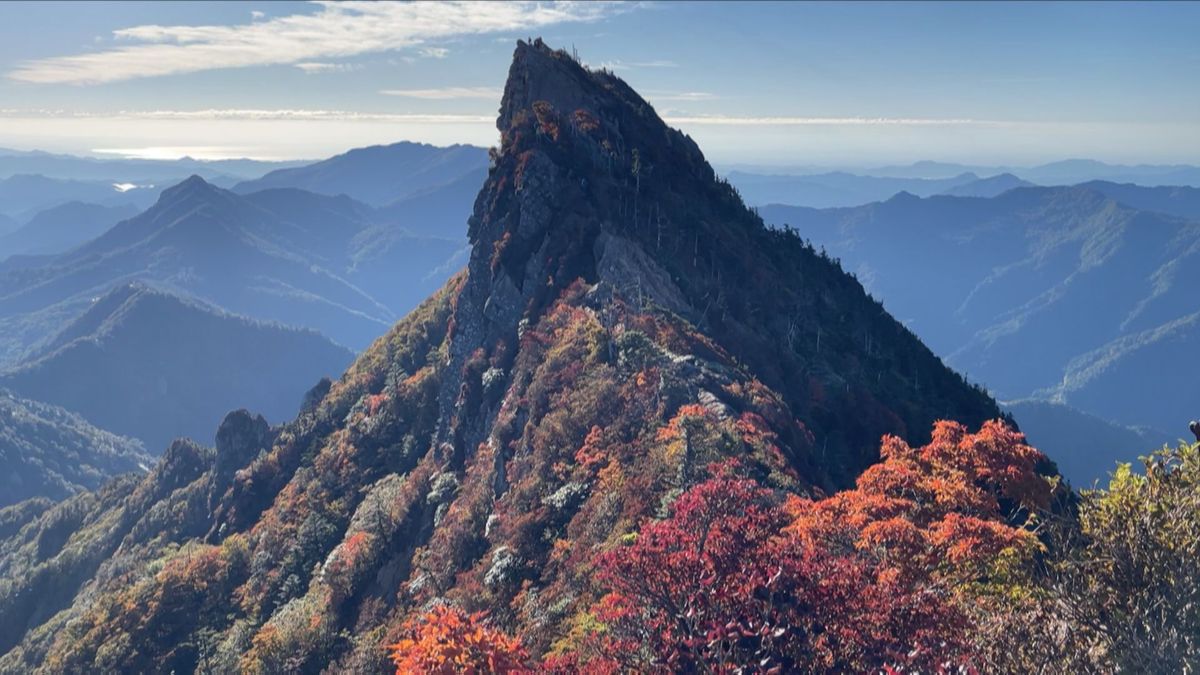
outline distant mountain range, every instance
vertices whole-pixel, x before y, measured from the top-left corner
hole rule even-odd
[[[354,356],[350,351],[317,334],[235,316],[136,283],[121,285],[93,303],[90,309],[17,366],[0,374],[0,385],[22,395],[76,411],[92,423],[115,432],[141,439],[154,454],[162,451],[172,439],[183,435],[211,443],[211,434],[227,411],[240,407],[254,408],[273,420],[289,419],[299,408],[304,393],[324,376],[337,377]]]
[[[260,178],[240,183],[232,189],[240,195],[269,188],[297,188],[324,195],[345,195],[372,206],[382,207],[458,180],[467,174],[476,175],[487,167],[487,152],[482,148],[466,145],[443,147],[407,142],[355,149],[313,164],[273,171]]]
[[[102,234],[118,222],[136,215],[140,210],[130,203],[113,206],[108,206],[77,201],[72,201],[42,210],[22,226],[0,237],[0,259],[16,254],[26,254],[43,255],[60,253],[81,244]]]
[[[60,407],[22,398],[9,391],[0,389],[0,486],[0,508],[34,496],[58,500],[85,490],[94,490],[114,475],[134,471],[146,471],[155,462],[145,451],[141,442],[101,430],[86,422],[83,418]]]
[[[907,192],[922,196],[938,194],[957,187],[975,183],[980,180],[978,175],[968,172],[945,178],[903,178],[868,176],[839,172],[795,176],[785,175],[761,175],[734,171],[727,176],[748,204],[759,205],[778,203],[822,208],[857,205],[884,200],[900,192]]]
[[[274,170],[307,164],[304,160],[266,161],[243,159],[215,160],[198,160],[186,157],[176,160],[159,160],[89,157],[33,151],[23,151],[0,148],[0,178],[21,174],[38,174],[66,180],[130,183],[153,182],[171,184],[188,175],[197,175],[225,184],[255,178]]]
[[[783,168],[734,168],[726,174],[749,204],[757,206],[774,203],[821,208],[856,206],[888,199],[901,191],[924,197],[940,194],[991,197],[1013,188],[1035,185],[1056,186],[1098,181],[1133,184],[1140,187],[1171,186],[1200,187],[1200,167],[1184,165],[1112,165],[1090,160],[1067,160],[1034,167],[976,166],[925,161],[905,166],[892,166],[846,171],[814,171],[812,167],[801,167],[791,171]]]
[[[132,206],[140,210],[152,204],[157,198],[162,186],[120,187],[111,182],[85,181],[70,179],[50,178],[40,175],[20,174],[0,179],[0,211],[15,222],[24,223],[42,211],[71,202],[82,202],[108,206]]]
[[[1200,170],[1187,166],[1117,166],[1084,159],[1027,168],[973,166],[928,162],[851,172],[805,171],[803,175],[734,170],[729,179],[769,223],[789,222],[819,246],[823,246],[951,363],[1010,399],[1034,395],[1063,401],[1121,424],[1146,424],[1173,429],[1195,402],[1188,395],[1165,407],[1156,399],[1128,400],[1127,390],[1163,382],[1165,368],[1188,390],[1186,370],[1170,367],[1193,353],[1200,310],[1185,291],[1194,282],[1194,222],[1200,215]],[[177,302],[235,321],[212,306],[248,317],[316,330],[358,351],[467,262],[466,225],[489,166],[485,149],[469,146],[438,147],[404,142],[353,150],[319,162],[108,160],[0,150],[0,366],[23,372],[61,347],[99,312],[97,299],[122,294],[130,281],[142,280]],[[1037,188],[1034,184],[1083,183],[1075,188]],[[111,331],[106,340],[124,341],[133,331]],[[298,385],[281,386],[294,405]],[[152,436],[157,453],[165,436]],[[795,206],[850,206],[821,210]],[[1130,184],[1095,179],[1120,177]],[[1146,187],[1174,181],[1182,186]]]
[[[484,150],[465,146],[444,148],[404,143],[346,153],[306,170],[273,172],[259,187],[241,185],[241,193],[221,189],[198,175],[168,187],[143,180],[137,187],[96,176],[116,164],[123,169],[107,176],[165,176],[195,162],[106,162],[37,153],[0,154],[0,168],[55,169],[72,177],[17,174],[0,180],[0,211],[17,214],[4,217],[0,246],[0,382],[24,395],[71,409],[93,424],[140,439],[157,455],[174,436],[191,435],[204,442],[224,412],[244,405],[277,420],[294,415],[304,392],[324,375],[337,376],[353,353],[319,335],[283,325],[316,330],[355,350],[367,346],[400,316],[465,264],[467,218],[488,168]],[[248,179],[287,165],[237,162],[205,165],[204,174],[231,186],[237,171]],[[61,461],[73,456],[28,439],[22,447],[35,447]],[[368,190],[348,190],[378,202],[372,206],[340,193],[361,184]],[[34,493],[62,497],[62,491],[46,488]]]
[[[904,193],[886,201],[853,208],[820,210],[783,206],[765,206],[759,210],[768,223],[788,224],[836,257],[894,312],[950,363],[1004,398],[1050,397],[1123,424],[1175,429],[1200,409],[1200,398],[1186,366],[1200,350],[1197,313],[1200,309],[1200,217],[1194,188],[1162,189],[1094,182],[1072,187],[1013,189],[991,199],[938,196],[923,199]],[[1150,390],[1163,391],[1163,396],[1145,396]]]
[[[212,186],[197,176],[165,191],[155,206],[67,253],[45,259],[11,260],[0,266],[0,317],[7,317],[0,341],[9,340],[10,359],[14,343],[30,344],[62,323],[56,318],[46,322],[42,314],[51,307],[78,307],[117,283],[141,278],[243,315],[315,329],[354,349],[365,347],[400,314],[412,308],[423,295],[449,277],[465,244],[460,237],[424,237],[372,222],[371,209],[346,197],[329,197],[291,189],[266,190],[243,196]]]
[[[1063,475],[1077,488],[1084,489],[1106,484],[1111,474],[1120,462],[1134,462],[1138,456],[1149,454],[1167,444],[1174,445],[1186,433],[1186,429],[1178,427],[1183,433],[1173,435],[1153,428],[1123,426],[1064,404],[1037,400],[1024,400],[1002,404],[1005,411],[1012,415],[1026,435],[1028,442],[1052,457]]]
[[[982,178],[971,182],[956,185],[940,193],[951,196],[974,197],[995,197],[1011,189],[1019,187],[1032,187],[1033,183],[1021,179],[1011,173],[1003,173],[986,178]]]

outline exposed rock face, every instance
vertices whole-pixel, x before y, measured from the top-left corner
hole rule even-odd
[[[794,411],[817,436],[835,483],[846,483],[871,460],[881,433],[921,436],[936,417],[949,417],[975,423],[999,413],[986,394],[971,389],[864,293],[860,285],[795,238],[768,231],[714,172],[692,139],[663,123],[649,104],[613,74],[587,71],[564,52],[551,50],[539,40],[517,46],[496,124],[503,137],[497,161],[476,202],[470,225],[472,250],[467,281],[456,308],[448,374],[457,379],[471,354],[515,353],[518,325],[534,325],[545,308],[577,278],[594,285],[594,302],[615,296],[637,307],[656,306],[688,319],[752,369],[755,375],[784,394]],[[480,443],[496,409],[464,410],[462,395],[478,383],[458,381],[442,390],[440,441],[469,449]]]
[[[236,471],[247,466],[261,452],[270,448],[274,438],[268,423],[261,415],[253,415],[245,409],[239,409],[228,414],[221,423],[216,435],[216,451],[213,469],[213,475],[209,498],[209,511],[215,510],[219,499],[231,483]]]

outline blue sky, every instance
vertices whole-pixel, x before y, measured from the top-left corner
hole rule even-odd
[[[553,45],[574,48],[590,65],[607,65],[641,91],[667,120],[696,137],[712,160],[726,164],[856,166],[928,159],[1020,165],[1080,156],[1125,163],[1200,162],[1200,4],[1048,3],[649,3],[603,4],[355,4],[241,2],[237,3],[0,3],[0,147],[154,156],[304,158],[325,156],[356,146],[400,140],[489,144],[496,138],[493,120],[515,38],[540,35]]]

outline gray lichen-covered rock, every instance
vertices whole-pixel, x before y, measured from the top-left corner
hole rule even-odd
[[[218,429],[216,436],[216,449],[212,483],[210,487],[209,504],[210,510],[215,509],[217,501],[224,493],[238,470],[248,465],[263,451],[271,447],[274,437],[269,424],[261,415],[253,415],[245,409],[240,409],[227,414]]]

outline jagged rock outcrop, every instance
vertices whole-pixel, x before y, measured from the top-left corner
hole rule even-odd
[[[715,174],[692,139],[661,122],[651,106],[614,75],[586,70],[567,55],[536,42],[518,47],[510,71],[497,124],[503,138],[495,166],[477,200],[469,230],[473,246],[467,281],[457,305],[449,371],[454,378],[474,350],[514,344],[520,321],[533,323],[562,290],[579,278],[644,306],[652,304],[686,318],[712,337],[767,384],[780,391],[818,437],[837,483],[843,483],[869,462],[879,435],[886,432],[920,436],[936,416],[977,422],[998,412],[983,392],[973,392],[833,263],[816,255],[801,239],[769,230]],[[455,437],[443,426],[442,441],[476,444],[492,410],[464,415],[453,407],[460,387],[450,386],[442,390],[441,420],[462,427]],[[853,417],[841,418],[836,408],[859,408]],[[833,399],[827,406],[812,406],[813,398]]]
[[[261,415],[253,415],[245,409],[240,409],[227,414],[217,431],[214,464],[208,504],[210,512],[215,510],[219,499],[232,482],[235,472],[245,467],[263,451],[270,448],[273,438],[270,426]]]

